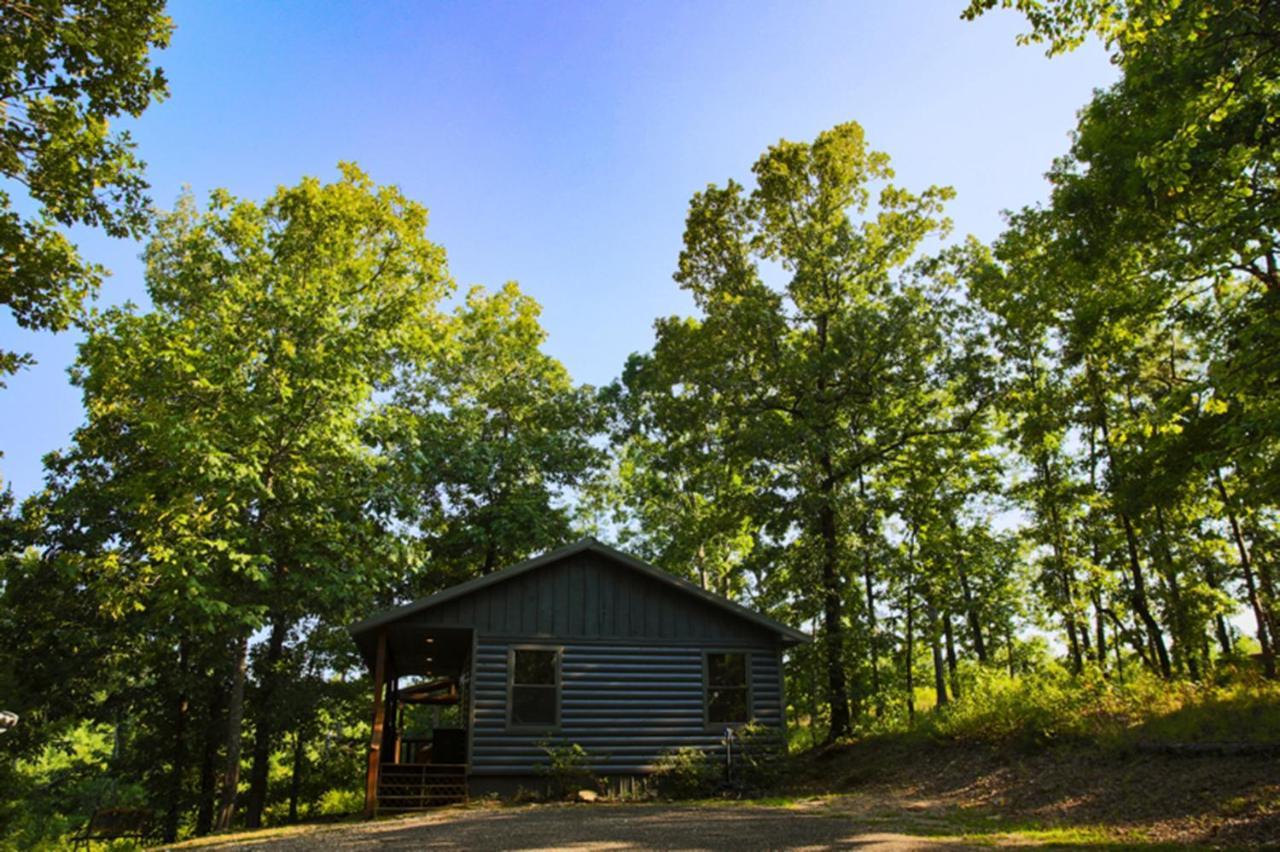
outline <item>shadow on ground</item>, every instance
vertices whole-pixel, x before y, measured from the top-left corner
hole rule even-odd
[[[486,850],[590,849],[603,850],[669,849],[673,850],[840,849],[907,850],[954,850],[984,848],[1000,839],[985,836],[979,846],[960,837],[922,836],[895,832],[895,826],[851,817],[824,807],[810,811],[745,805],[699,807],[625,804],[621,805],[548,805],[529,807],[446,811],[433,815],[342,826],[271,838],[233,838],[200,849],[247,849],[286,852],[307,849],[365,850],[455,849]]]
[[[1176,756],[1069,746],[1025,752],[952,744],[921,745],[884,739],[841,746],[807,757],[809,778],[793,787],[813,794],[836,793],[846,797],[848,813],[911,815],[913,810],[940,821],[939,831],[970,836],[1003,830],[1040,838],[1046,833],[1090,838],[1105,834],[1145,843],[1204,844],[1229,848],[1280,848],[1280,765],[1274,756]],[[914,835],[931,835],[928,824],[898,828]],[[905,807],[911,801],[925,803],[921,808]]]

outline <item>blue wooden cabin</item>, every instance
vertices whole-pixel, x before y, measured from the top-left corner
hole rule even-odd
[[[589,538],[374,616],[349,627],[374,677],[373,726],[368,763],[366,813],[419,809],[482,792],[535,788],[545,779],[538,768],[547,763],[546,745],[580,745],[588,752],[591,772],[609,779],[631,779],[648,774],[662,754],[683,746],[720,750],[726,729],[750,722],[784,729],[783,650],[810,639],[807,635]],[[406,709],[435,706],[449,721],[432,725],[428,736],[405,729]]]

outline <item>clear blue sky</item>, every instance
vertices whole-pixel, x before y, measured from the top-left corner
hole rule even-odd
[[[431,209],[431,237],[445,247],[459,284],[518,282],[543,304],[550,350],[581,381],[601,385],[617,375],[628,353],[650,347],[654,317],[690,311],[690,302],[672,281],[688,197],[709,182],[749,178],[749,165],[778,138],[807,139],[845,119],[861,122],[872,145],[891,154],[902,185],[951,184],[959,193],[950,209],[958,232],[990,239],[1001,230],[1000,212],[1044,198],[1043,172],[1066,147],[1076,111],[1116,74],[1097,45],[1054,60],[1014,43],[1023,21],[1011,13],[992,14],[972,24],[958,20],[964,0],[808,2],[594,2],[410,3],[175,3],[170,10],[177,26],[171,47],[158,56],[171,81],[171,97],[131,123],[159,206],[168,207],[185,184],[201,196],[217,186],[256,200],[306,174],[333,178],[338,160],[355,160],[381,183],[395,183]],[[0,320],[4,348],[32,351],[40,362],[0,391],[0,475],[21,497],[40,486],[42,455],[64,445],[83,417],[77,392],[66,381],[76,336],[22,333],[5,314]],[[76,236],[86,256],[114,270],[100,301],[146,303],[136,244],[85,233]]]

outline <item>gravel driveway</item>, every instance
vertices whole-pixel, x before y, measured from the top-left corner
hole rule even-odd
[[[860,848],[879,850],[942,849],[975,848],[954,841],[926,839],[877,831],[875,825],[836,815],[760,806],[692,807],[629,804],[621,805],[595,804],[448,811],[429,815],[337,826],[269,838],[234,838],[197,848],[217,850],[248,849],[281,852],[316,849],[355,850],[406,850],[429,849],[505,850],[573,849],[751,850],[778,849],[813,850]]]

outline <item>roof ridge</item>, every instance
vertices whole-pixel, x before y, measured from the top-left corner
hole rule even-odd
[[[702,588],[685,579],[602,542],[589,534],[572,542],[523,561],[449,587],[414,601],[385,610],[348,626],[348,632],[355,636],[515,577],[535,569],[587,550],[593,550],[627,567],[718,607],[794,642],[810,642],[812,637],[747,607],[729,598]]]

